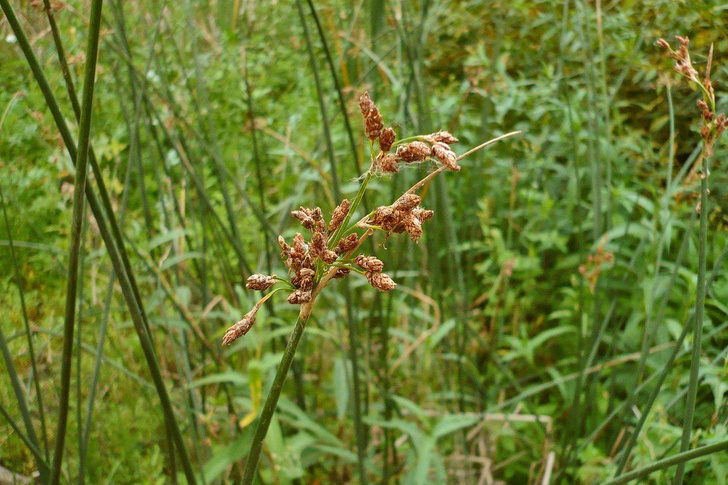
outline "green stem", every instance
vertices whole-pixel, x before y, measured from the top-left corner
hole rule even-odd
[[[686,452],[690,445],[690,441],[693,424],[697,393],[702,345],[702,327],[704,315],[706,280],[706,263],[708,196],[709,154],[712,148],[704,145],[703,150],[704,156],[701,178],[700,205],[700,219],[698,253],[698,272],[697,289],[694,324],[690,376],[683,429],[680,447],[680,452]],[[677,468],[674,483],[678,485],[683,484],[685,463],[680,463]]]
[[[86,56],[82,105],[77,154],[75,189],[73,200],[71,235],[65,316],[61,374],[61,387],[55,449],[50,483],[54,485],[60,483],[69,407],[70,386],[77,287],[81,237],[85,200],[91,121],[93,106],[93,97],[103,0],[94,0],[92,4],[89,25],[89,35]]]
[[[629,481],[638,479],[646,476],[657,470],[663,470],[672,466],[677,465],[684,468],[686,462],[728,449],[728,439],[714,444],[705,446],[689,451],[679,453],[671,457],[659,460],[647,466],[634,470],[604,484],[605,485],[618,485],[628,483]]]
[[[306,325],[312,307],[313,301],[303,306],[289,340],[278,368],[270,391],[266,399],[254,437],[245,467],[241,484],[251,485],[255,478],[259,459],[263,444],[280,396],[284,384]]]

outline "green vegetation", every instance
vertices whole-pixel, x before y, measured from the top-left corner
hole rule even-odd
[[[302,231],[290,211],[319,205],[327,218],[343,198],[354,199],[371,159],[359,108],[359,95],[368,90],[400,139],[447,129],[461,140],[453,148],[458,154],[513,130],[521,133],[462,159],[462,172],[435,178],[420,191],[423,206],[435,210],[418,242],[375,234],[361,246],[365,254],[377,254],[398,286],[382,294],[356,273],[322,291],[306,324],[262,446],[255,483],[628,483],[728,483],[728,400],[728,273],[724,261],[728,248],[728,180],[723,143],[703,130],[728,109],[725,6],[711,2],[380,1],[210,2],[0,1],[0,352],[0,465],[28,477],[35,471],[48,483],[224,483],[242,480],[257,425],[278,366],[300,309],[276,295],[262,305],[253,328],[230,346],[221,346],[224,331],[254,306],[260,294],[244,288],[251,273],[287,275],[276,238]],[[352,222],[392,201],[436,167],[428,163],[371,178]],[[665,37],[677,51],[676,35],[688,35],[697,82],[684,82],[657,41]],[[699,85],[710,68],[715,97]]]

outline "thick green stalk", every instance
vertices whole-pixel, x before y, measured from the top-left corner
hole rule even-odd
[[[660,460],[641,468],[632,471],[606,483],[603,485],[617,485],[624,484],[637,479],[645,477],[655,471],[663,470],[672,466],[677,465],[684,468],[685,463],[689,461],[707,456],[711,454],[723,451],[728,450],[728,439],[714,444],[708,445],[684,452],[679,453],[671,457]]]
[[[60,480],[69,407],[70,384],[73,344],[80,249],[85,200],[90,135],[96,67],[103,0],[93,0],[91,9],[85,70],[77,155],[75,187],[73,201],[68,279],[66,293],[66,302],[61,370],[61,387],[55,448],[50,484],[59,484]]]
[[[685,452],[689,449],[695,411],[699,374],[700,361],[702,346],[702,327],[704,314],[706,287],[706,263],[708,200],[709,149],[704,146],[704,155],[701,179],[700,204],[700,220],[698,250],[698,273],[694,328],[693,333],[692,351],[690,376],[683,429],[680,447],[680,452]],[[680,462],[677,469],[674,484],[679,485],[683,484],[685,464]]]
[[[242,481],[238,482],[247,485],[251,485],[256,475],[258,463],[263,444],[280,396],[284,384],[309,317],[313,301],[303,305],[277,370],[270,392],[266,399],[256,430],[246,464]]]

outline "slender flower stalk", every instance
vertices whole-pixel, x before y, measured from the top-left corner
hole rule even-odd
[[[699,202],[696,208],[700,215],[698,246],[698,275],[690,375],[680,448],[681,453],[687,452],[690,445],[697,394],[702,343],[702,327],[704,315],[706,284],[707,234],[710,161],[714,151],[714,144],[728,126],[728,120],[724,114],[716,114],[715,94],[710,77],[711,71],[713,50],[711,45],[705,75],[701,81],[698,71],[693,67],[688,47],[689,38],[676,36],[679,46],[676,52],[665,39],[659,39],[658,44],[675,62],[674,69],[679,74],[701,90],[703,97],[697,103],[702,119],[701,137],[702,141],[702,167]],[[685,462],[680,462],[677,467],[674,481],[675,485],[682,485],[684,478]]]
[[[394,290],[398,284],[384,271],[384,263],[376,257],[357,253],[363,242],[377,232],[383,232],[387,238],[393,233],[407,233],[415,243],[423,236],[423,224],[432,217],[433,211],[421,207],[422,200],[415,192],[444,171],[461,171],[458,162],[475,151],[520,132],[512,132],[485,143],[459,157],[449,146],[459,140],[445,131],[409,138],[406,143],[396,141],[396,133],[392,127],[385,127],[381,113],[368,94],[364,92],[359,101],[371,153],[370,165],[353,200],[344,199],[336,208],[327,225],[320,208],[301,207],[290,214],[312,235],[307,239],[298,232],[290,243],[279,237],[283,260],[288,271],[287,277],[252,275],[248,281],[248,288],[264,291],[279,283],[283,283],[261,299],[241,320],[230,327],[223,338],[223,345],[230,344],[247,333],[255,322],[255,317],[263,302],[279,291],[290,290],[287,300],[290,304],[300,305],[299,315],[276,373],[271,390],[265,401],[246,463],[241,483],[252,484],[256,475],[259,458],[267,432],[299,343],[318,297],[332,279],[343,278],[352,273],[364,276],[371,286],[382,292]],[[377,207],[355,223],[350,222],[362,201],[369,183],[376,175],[397,173],[401,165],[425,163],[429,159],[439,166],[389,205]]]

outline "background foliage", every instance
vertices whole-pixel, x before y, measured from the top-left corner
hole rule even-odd
[[[141,293],[155,348],[193,466],[201,482],[218,483],[239,477],[258,413],[297,311],[276,299],[245,338],[225,350],[218,345],[225,328],[246,312],[258,296],[244,289],[244,279],[253,271],[284,273],[274,238],[298,230],[287,213],[301,205],[319,205],[329,214],[341,195],[352,196],[367,156],[356,100],[367,89],[401,137],[446,128],[460,138],[459,152],[516,128],[524,134],[464,160],[461,174],[448,174],[428,189],[423,204],[436,211],[419,245],[394,237],[377,250],[400,287],[390,294],[376,294],[363,280],[328,290],[313,316],[267,440],[260,475],[264,483],[357,481],[358,449],[370,482],[540,483],[549,474],[553,483],[598,483],[615,475],[626,442],[645,411],[648,415],[625,469],[639,468],[678,451],[690,364],[691,336],[679,339],[694,308],[698,262],[695,211],[700,172],[698,95],[678,81],[654,41],[688,34],[697,64],[703,66],[711,42],[719,113],[725,111],[728,43],[722,3],[671,1],[616,2],[474,1],[125,2],[109,0],[104,6],[91,138]],[[15,370],[0,374],[0,402],[8,415],[0,421],[0,463],[26,475],[36,468],[32,454],[10,421],[22,422],[9,375],[17,371],[37,429],[46,421],[48,445],[54,438],[74,173],[73,164],[5,17],[0,20],[0,186],[9,223],[0,229],[0,321]],[[131,318],[94,219],[87,216],[84,231],[65,479],[73,482],[166,483],[183,478]],[[693,445],[709,444],[726,437],[728,277],[717,269],[708,292]],[[73,132],[78,132],[44,11],[34,1],[13,5]],[[88,2],[53,3],[71,71],[80,92],[88,29]],[[721,162],[726,152],[719,143],[710,180],[708,273],[721,262],[726,248],[727,177]],[[718,453],[686,467],[691,483],[726,483],[728,456]],[[418,178],[407,170],[396,177],[375,179],[367,207],[388,201]],[[28,318],[35,350],[35,377],[23,319]],[[675,473],[669,468],[650,475],[654,483],[663,483]],[[649,398],[660,376],[665,378],[652,405]],[[678,341],[676,361],[665,366]]]

